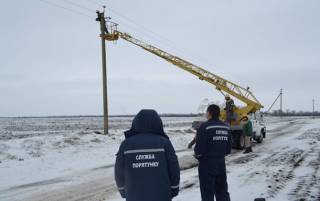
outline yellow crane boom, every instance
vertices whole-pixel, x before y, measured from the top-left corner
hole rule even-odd
[[[245,88],[238,85],[219,76],[208,71],[181,58],[171,54],[156,47],[146,43],[133,37],[127,33],[123,33],[118,31],[115,24],[110,28],[108,32],[105,36],[105,40],[113,41],[117,40],[121,38],[133,44],[138,46],[147,51],[153,54],[162,58],[176,66],[196,76],[201,80],[208,82],[216,87],[216,89],[220,91],[230,95],[245,103],[247,105],[242,108],[237,108],[235,112],[238,114],[238,121],[241,117],[261,109],[263,107],[262,105],[248,88]]]

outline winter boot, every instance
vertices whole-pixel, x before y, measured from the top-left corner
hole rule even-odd
[[[253,152],[252,147],[249,147],[249,152]]]

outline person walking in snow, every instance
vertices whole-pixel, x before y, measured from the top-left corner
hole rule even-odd
[[[232,143],[230,129],[228,125],[223,122],[219,120],[220,113],[220,109],[217,105],[211,104],[207,109],[206,115],[208,120],[200,126],[201,127],[197,130],[196,139],[196,144],[194,149],[195,155],[199,162],[198,170],[200,183],[200,189],[202,201],[214,201],[214,196],[217,201],[230,201],[230,196],[229,196],[227,180],[225,160],[225,156],[231,153],[231,147]]]
[[[246,154],[252,152],[251,140],[253,132],[252,123],[247,116],[243,117],[242,120],[243,124],[244,122],[243,127],[243,133],[244,139],[245,151],[242,153]]]
[[[115,171],[115,176],[116,184],[123,199],[124,197],[128,201],[171,201],[173,197],[177,196],[179,191],[180,171],[178,160],[173,147],[168,137],[163,130],[163,122],[155,110],[141,110],[134,118],[131,129],[125,132],[125,139],[121,144],[118,152],[116,156]]]

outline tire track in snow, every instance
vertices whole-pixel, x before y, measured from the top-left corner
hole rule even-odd
[[[286,183],[294,178],[294,172],[297,167],[302,163],[305,157],[307,157],[308,153],[305,153],[304,150],[298,149],[293,149],[283,153],[285,154],[279,153],[274,155],[274,154],[267,158],[261,161],[267,166],[265,167],[280,167],[277,172],[273,173],[271,176],[267,176],[268,189],[267,193],[268,197],[266,198],[274,198],[286,185]]]
[[[320,200],[320,148],[318,143],[320,142],[320,129],[312,129],[307,131],[304,135],[297,138],[299,140],[303,140],[307,139],[309,144],[312,145],[311,149],[309,153],[309,158],[308,163],[304,166],[309,169],[310,174],[305,174],[298,177],[298,181],[294,189],[292,189],[288,196],[293,200],[297,201],[304,200],[312,201],[316,201]]]
[[[304,132],[292,140],[295,141],[299,141],[300,146],[293,148],[291,146],[279,147],[281,150],[274,152],[268,156],[257,162],[260,163],[265,164],[263,172],[267,175],[266,179],[268,187],[266,199],[271,198],[276,199],[280,193],[286,193],[289,199],[289,200],[300,201],[316,201],[320,200],[320,149],[319,145],[320,137],[320,129],[312,129]],[[296,187],[290,187],[289,183]],[[299,176],[299,170],[302,175]],[[288,150],[284,152],[283,150]]]

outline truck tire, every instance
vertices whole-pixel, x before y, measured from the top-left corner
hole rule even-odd
[[[257,142],[258,143],[262,143],[263,141],[263,137],[262,136],[256,140]]]
[[[232,132],[233,144],[233,148],[239,149],[243,149],[244,147],[244,136],[243,138],[242,131],[240,130],[233,130]]]
[[[258,143],[262,143],[263,139],[265,135],[264,133],[264,129],[261,129],[259,138],[256,139],[257,144]]]
[[[263,138],[266,138],[266,129],[263,129],[261,130]]]

